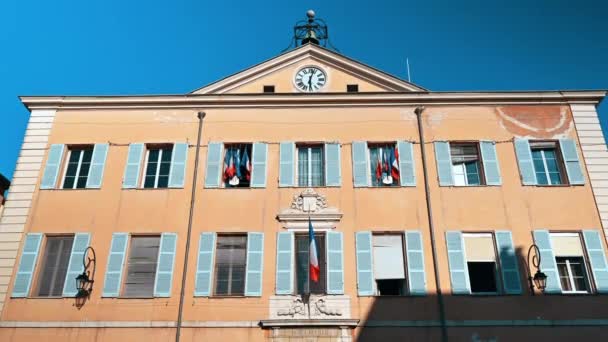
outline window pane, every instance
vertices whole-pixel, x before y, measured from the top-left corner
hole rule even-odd
[[[63,289],[69,261],[73,240],[73,236],[67,236],[65,237],[47,237],[42,269],[39,278],[39,283],[38,296],[48,297],[51,296],[61,296]]]
[[[72,189],[75,181],[75,177],[69,177],[69,176],[65,178],[63,188],[66,189]]]
[[[476,161],[474,162],[466,162],[465,165],[466,170],[467,174],[467,181],[468,185],[480,185],[480,179],[478,162]]]
[[[308,149],[306,148],[298,148],[298,185],[301,186],[308,186]]]
[[[246,251],[247,237],[242,235],[235,236],[218,236],[217,243],[215,267],[216,271],[215,284],[215,295],[244,295],[244,284],[246,268]]]
[[[469,275],[470,284],[472,293],[497,293],[496,276],[496,267],[494,262],[467,262]]]
[[[162,176],[168,176],[170,172],[170,168],[171,166],[170,162],[162,162],[160,165],[159,175]]]
[[[323,149],[320,147],[310,147],[311,155],[311,170],[312,182],[311,186],[324,186],[324,177],[323,154]]]
[[[127,274],[125,282],[125,287],[124,295],[128,297],[152,297],[154,294],[154,285],[156,273],[158,253],[160,241],[160,236],[151,237],[147,236],[131,237],[129,252]]]
[[[159,176],[158,181],[157,188],[167,188],[168,186],[168,175],[166,176]]]
[[[169,163],[171,162],[172,152],[172,147],[170,148],[163,148],[162,151],[162,156],[161,161],[164,162]]]
[[[155,179],[156,179],[154,175],[150,175],[152,176],[147,176],[145,177],[144,188],[154,188],[155,183]]]
[[[74,188],[85,188],[91,161],[93,150],[92,148],[81,148],[77,149],[70,149],[70,154],[63,184],[63,189]]]
[[[463,163],[455,163],[452,165],[452,169],[454,180],[454,185],[459,186],[463,186],[467,185],[465,164]]]
[[[566,292],[570,291],[587,292],[589,291],[589,285],[585,265],[585,261],[583,257],[556,257],[556,261],[563,291]]]
[[[296,290],[297,294],[304,294],[307,288],[309,273],[309,238],[307,234],[296,236]],[[317,255],[320,268],[319,282],[310,281],[310,291],[314,294],[326,294],[326,267],[325,244],[325,235],[315,234],[315,241],[317,248]]]
[[[371,185],[374,186],[380,186],[382,185],[381,180],[381,173],[378,164],[379,164],[378,157],[380,150],[378,147],[371,147],[369,148],[370,158],[370,163]]]

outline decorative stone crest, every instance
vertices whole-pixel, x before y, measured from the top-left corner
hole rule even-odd
[[[288,316],[293,317],[295,316],[306,315],[306,312],[305,307],[303,301],[301,297],[295,297],[291,302],[288,307],[285,307],[278,310],[277,313],[278,316]]]
[[[283,225],[284,228],[297,231],[308,229],[308,223],[309,217],[313,224],[315,229],[322,230],[334,229],[341,219],[342,215],[337,208],[330,207],[325,196],[318,193],[312,188],[308,188],[299,193],[294,195],[290,207],[279,212],[277,218]]]
[[[327,201],[324,195],[316,193],[312,188],[308,188],[299,194],[295,194],[290,208],[304,212],[315,212],[327,208]]]
[[[350,304],[349,297],[344,295],[340,296],[314,295],[310,297],[310,305],[304,302],[301,296],[275,296],[271,297],[270,314],[270,318],[295,319],[309,318],[320,319],[326,319],[339,317],[342,318],[350,318]]]

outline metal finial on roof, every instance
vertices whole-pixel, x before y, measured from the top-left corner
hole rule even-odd
[[[314,44],[326,47],[328,46],[334,50],[339,51],[331,43],[329,40],[328,27],[324,20],[315,17],[316,13],[311,9],[306,12],[307,19],[296,22],[294,29],[294,34],[290,44],[286,50],[290,49],[291,47],[295,47],[307,44]]]

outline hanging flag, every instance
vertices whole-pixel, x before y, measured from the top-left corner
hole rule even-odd
[[[251,172],[251,165],[248,154],[246,148],[243,148],[243,156],[240,161],[240,167],[244,173],[245,179],[249,181],[250,180]]]
[[[390,148],[385,148],[383,149],[382,158],[382,183],[388,185],[392,184],[393,180],[391,176],[391,168],[389,158],[391,151],[390,153]]]
[[[309,217],[309,270],[310,268],[309,275],[311,281],[317,282],[319,281],[320,269],[317,254],[317,250],[314,233],[313,226]]]
[[[392,150],[391,157],[391,174],[394,180],[399,181],[400,176],[399,163],[399,157],[398,150],[396,147]]]
[[[240,156],[241,152],[241,148],[236,148],[235,151],[233,158],[234,158],[235,172],[235,174],[238,179],[242,179],[241,162],[241,158]]]
[[[380,182],[382,178],[382,150],[383,149],[379,148],[377,150],[378,155],[376,167],[376,178],[378,182]]]
[[[231,150],[230,148],[226,150],[226,152],[224,160],[224,167],[223,180],[226,181],[231,180],[234,175],[234,168],[232,155],[233,153],[232,148]]]

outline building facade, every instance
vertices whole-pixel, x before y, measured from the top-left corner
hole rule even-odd
[[[0,340],[141,341],[193,341],[382,340],[441,341],[445,332],[450,341],[506,341],[544,337],[555,341],[596,340],[608,329],[608,271],[604,228],[608,222],[607,151],[595,108],[605,95],[604,91],[480,92],[432,92],[314,44],[307,44],[186,95],[74,97],[21,97],[31,116],[0,226]],[[538,270],[527,261],[529,247],[538,246],[541,270],[547,277],[544,291],[530,289],[529,274]],[[313,226],[320,273],[317,283],[309,279],[309,225]],[[89,259],[90,294],[80,297],[75,278],[84,271],[83,254]]]

